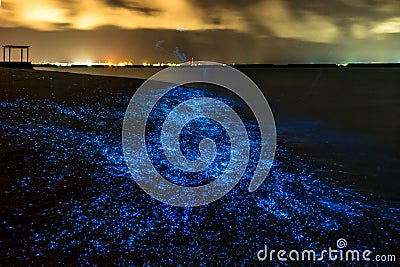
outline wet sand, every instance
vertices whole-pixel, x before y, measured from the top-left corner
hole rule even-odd
[[[2,237],[0,263],[73,264],[80,262],[104,264],[172,264],[184,264],[217,263],[258,264],[254,254],[267,242],[278,249],[288,245],[306,249],[316,245],[320,247],[334,246],[337,239],[343,237],[359,247],[379,249],[380,253],[397,251],[399,238],[399,144],[400,128],[399,124],[400,78],[398,69],[243,69],[264,91],[274,113],[278,131],[278,146],[276,162],[264,186],[253,194],[245,193],[246,182],[216,203],[196,209],[183,209],[161,204],[144,193],[131,179],[123,160],[121,148],[121,129],[124,112],[130,98],[144,80],[0,68],[0,90],[2,140],[0,148],[2,176],[1,218],[0,233]]]
[[[355,184],[368,193],[375,193],[388,200],[400,201],[400,129],[400,68],[394,68],[266,68],[245,68],[241,70],[256,82],[263,92],[270,104],[275,117],[279,137],[285,140],[285,146],[290,147],[298,154],[335,169],[352,174],[354,179],[345,182]],[[55,102],[72,101],[81,101],[82,97],[102,98],[101,92],[117,92],[131,96],[144,80],[136,79],[42,71],[9,69],[3,68],[0,72],[1,100],[21,98],[33,100],[50,99]]]

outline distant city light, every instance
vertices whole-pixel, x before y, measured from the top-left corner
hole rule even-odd
[[[127,61],[123,62],[119,62],[117,65],[118,67],[131,66],[133,65],[133,63],[129,61],[130,62],[125,62]]]
[[[33,62],[34,65],[48,65],[58,67],[72,67],[77,66],[82,67],[86,66],[87,67],[110,67],[108,68],[121,67],[139,66],[148,67],[178,67],[182,65],[187,66],[202,66],[201,62],[197,62],[192,56],[189,60],[184,63],[168,62],[149,62],[145,61],[140,64],[135,64],[131,61],[128,60],[115,63],[111,60],[109,60],[94,62],[87,60],[78,61],[70,62],[49,62],[45,61],[41,62]],[[226,66],[229,64],[222,64],[222,66]],[[236,63],[229,63],[233,65]]]
[[[133,62],[131,61],[126,61],[115,63],[111,61],[99,62],[82,61],[68,62],[50,62],[45,61],[41,62],[33,62],[34,65],[50,65],[58,67],[84,66],[91,67],[95,66],[114,67],[120,67],[135,66]],[[181,64],[180,63],[170,62],[159,62],[155,63],[143,62],[141,65],[145,67],[163,67],[167,66],[169,67],[176,66],[180,66]],[[193,66],[197,66],[201,64],[192,64]]]

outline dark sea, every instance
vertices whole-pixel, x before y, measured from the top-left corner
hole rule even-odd
[[[324,68],[243,68],[239,70],[249,76],[260,88],[268,101],[275,118],[277,133],[277,148],[272,168],[262,186],[251,194],[247,189],[257,157],[249,157],[249,167],[236,187],[225,196],[213,203],[193,208],[183,208],[161,203],[145,193],[135,182],[125,163],[121,141],[122,124],[128,103],[141,81],[126,78],[147,79],[162,68],[39,68],[47,72],[0,70],[0,128],[2,139],[0,150],[2,171],[0,233],[0,265],[74,265],[187,266],[352,266],[379,265],[376,261],[366,262],[332,260],[296,262],[272,260],[260,261],[256,255],[267,246],[269,250],[315,250],[318,258],[324,249],[372,250],[371,259],[378,255],[395,255],[397,262],[384,262],[381,266],[396,266],[400,260],[400,68]],[[172,103],[182,98],[213,97],[214,92],[194,87],[181,86],[169,96]],[[228,93],[214,96],[235,108],[241,104]],[[243,121],[250,133],[257,128],[257,122],[249,117]],[[171,104],[154,111],[165,114],[175,107]],[[101,76],[64,75],[59,70]],[[194,147],[181,148],[187,154],[197,152]],[[257,139],[249,134],[250,145],[257,145]],[[171,175],[171,181],[184,184],[177,176]],[[209,126],[208,131],[218,130]]]

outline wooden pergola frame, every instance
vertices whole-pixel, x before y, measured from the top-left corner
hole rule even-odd
[[[29,62],[29,47],[31,46],[26,46],[10,45],[7,45],[3,46],[3,61],[6,62],[6,49],[8,49],[8,62],[11,62],[11,50],[14,49],[20,49],[21,53],[21,62],[23,62],[23,50],[26,49],[26,62]]]

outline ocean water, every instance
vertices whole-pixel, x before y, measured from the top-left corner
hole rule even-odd
[[[373,131],[365,133],[363,124],[352,127],[338,127],[337,117],[328,117],[329,111],[311,112],[304,108],[310,100],[299,97],[292,92],[273,89],[267,94],[276,116],[278,132],[278,143],[276,156],[272,169],[263,185],[252,194],[247,191],[252,169],[258,156],[249,158],[249,169],[236,187],[222,199],[208,205],[195,208],[180,208],[161,203],[149,196],[137,186],[127,168],[122,154],[121,133],[124,113],[133,92],[104,86],[101,78],[96,86],[86,87],[71,100],[66,97],[31,97],[34,88],[28,88],[31,80],[44,79],[56,87],[58,76],[50,73],[27,72],[17,79],[26,80],[12,93],[6,88],[2,91],[0,105],[1,121],[2,207],[0,226],[2,263],[37,264],[142,265],[182,265],[189,266],[229,265],[260,265],[256,253],[267,245],[272,249],[313,249],[320,251],[329,247],[335,248],[340,238],[347,239],[347,249],[370,250],[378,254],[396,254],[400,245],[400,206],[391,191],[372,190],[359,185],[360,172],[373,180],[374,175],[399,175],[395,168],[381,172],[354,166],[354,160],[366,167],[370,162],[361,157],[351,160],[355,154],[347,155],[348,151],[364,148],[364,153],[379,153],[371,162],[380,162],[383,155],[396,162],[391,146],[377,138]],[[212,97],[211,93],[192,88],[184,87],[177,89],[172,98],[183,96],[190,98],[201,95]],[[258,127],[252,118],[243,121],[251,133]],[[251,144],[258,145],[256,134],[249,134]],[[324,261],[323,266],[337,266],[338,262]],[[188,144],[186,153],[195,151],[194,144]],[[172,175],[171,181],[186,184],[176,177]],[[224,152],[228,143],[218,142]],[[233,100],[227,97],[224,101],[235,106]],[[289,265],[275,260],[272,265]],[[162,107],[154,112],[166,112]],[[320,263],[305,262],[307,266]],[[88,84],[94,78],[87,77]],[[319,98],[325,101],[322,93]]]

